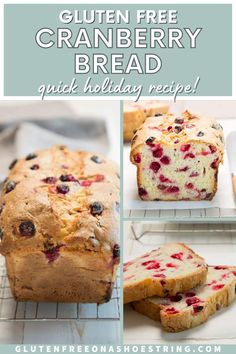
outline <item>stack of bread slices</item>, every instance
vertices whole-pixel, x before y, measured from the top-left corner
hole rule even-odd
[[[207,266],[204,259],[195,253],[185,245],[180,243],[166,244],[153,251],[124,264],[124,303],[131,303],[133,309],[155,320],[161,321],[162,327],[169,332],[179,332],[199,325],[206,321],[211,315],[232,303],[236,296],[236,267],[219,265]]]

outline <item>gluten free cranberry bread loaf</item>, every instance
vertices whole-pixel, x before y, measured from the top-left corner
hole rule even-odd
[[[133,308],[137,311],[149,317],[154,320],[160,320],[164,329],[169,332],[179,332],[199,325],[206,321],[212,315],[217,311],[229,305],[235,299],[236,273],[236,267],[216,266],[208,266],[208,272],[207,279],[205,284],[185,293],[178,293],[177,295],[170,297],[164,299],[156,296],[132,303]]]
[[[104,157],[85,152],[73,152],[63,147],[54,146],[50,149],[30,154],[24,158],[13,162],[10,167],[11,171],[4,185],[1,200],[1,209],[0,222],[2,241],[0,247],[1,253],[6,256],[7,270],[12,291],[16,299],[20,300],[101,303],[109,301],[112,291],[119,259],[119,247],[117,243],[118,227],[119,187],[119,177],[116,165]]]
[[[181,291],[186,291],[196,286],[205,282],[207,271],[207,267],[203,258],[200,257],[184,244],[178,243],[174,244],[166,244],[153,251],[124,264],[124,303],[140,300],[155,295],[162,297],[171,296]]]
[[[139,196],[144,200],[157,200],[168,201],[189,200],[193,201],[204,200],[211,200],[215,195],[217,188],[218,165],[223,162],[224,142],[222,127],[213,118],[196,115],[185,111],[181,116],[177,117],[171,114],[155,117],[148,118],[132,139],[131,162],[137,166],[137,177]]]
[[[126,142],[130,142],[135,132],[145,121],[147,117],[154,116],[157,114],[164,114],[168,112],[168,104],[153,100],[149,100],[145,101],[140,101],[136,102],[130,101],[124,101],[123,127],[124,141]]]

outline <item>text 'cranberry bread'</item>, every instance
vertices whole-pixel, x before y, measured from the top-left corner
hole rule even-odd
[[[154,116],[157,114],[164,114],[168,112],[168,104],[161,102],[153,100],[148,100],[146,101],[140,101],[136,102],[130,101],[124,101],[123,126],[124,141],[131,141],[132,138],[137,129],[143,124],[147,117]]]
[[[55,146],[49,149],[30,154],[23,159],[13,162],[10,167],[11,171],[4,185],[1,200],[1,208],[0,223],[2,240],[0,247],[1,253],[6,256],[7,270],[12,291],[17,300],[76,302],[88,302],[101,303],[109,301],[119,260],[119,247],[117,243],[119,213],[119,177],[116,165],[111,161],[102,156],[84,152],[73,152],[64,147]]]
[[[137,311],[155,320],[160,320],[163,327],[166,331],[173,332],[179,332],[199,325],[204,322],[213,314],[217,311],[229,305],[235,299],[236,273],[236,267],[216,266],[209,266],[207,278],[205,284],[185,293],[178,293],[177,295],[170,297],[164,299],[156,296],[140,301],[132,303],[133,308]]]
[[[132,139],[131,162],[137,166],[137,177],[139,196],[144,200],[159,200],[163,201],[172,200],[189,200],[193,201],[204,200],[211,200],[215,194],[217,189],[218,165],[223,162],[224,142],[222,127],[213,118],[195,115],[186,111],[179,118],[171,114],[161,116],[148,118]]]
[[[203,258],[194,253],[190,248],[180,243],[163,245],[157,249],[124,264],[124,303],[128,303],[134,301],[143,299],[155,295],[163,297],[174,295],[181,291],[185,291],[205,282],[207,271],[207,267]]]

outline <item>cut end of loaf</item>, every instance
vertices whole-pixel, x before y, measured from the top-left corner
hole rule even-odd
[[[144,200],[196,200],[211,200],[215,195],[217,188],[217,181],[218,167],[223,158],[216,147],[203,142],[188,142],[183,144],[179,143],[170,145],[148,141],[138,148],[132,158],[133,162],[138,166],[138,184],[140,197]]]
[[[204,200],[211,200],[215,195],[217,188],[217,178],[219,165],[223,160],[224,142],[223,131],[221,126],[214,118],[201,116],[185,111],[181,116],[177,117],[172,114],[161,116],[148,118],[132,139],[131,158],[131,162],[137,166],[137,173],[138,189],[141,199],[146,200],[157,200],[168,201],[189,200],[193,201]]]

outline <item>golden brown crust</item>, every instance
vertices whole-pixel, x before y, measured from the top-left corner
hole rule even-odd
[[[22,301],[30,300],[33,301],[61,302],[102,303],[109,301],[113,288],[117,266],[110,256],[99,253],[95,255],[91,252],[68,251],[65,247],[60,250],[60,256],[53,261],[49,259],[45,259],[45,254],[40,251],[35,251],[31,253],[19,251],[10,253],[6,257],[7,270],[11,289],[14,296],[17,300]]]
[[[199,267],[193,272],[173,278],[165,278],[164,281],[164,286],[162,281],[164,279],[155,278],[155,279],[150,277],[132,284],[127,284],[124,282],[123,294],[124,304],[143,299],[156,295],[163,297],[170,296],[174,295],[179,292],[184,292],[191,289],[196,286],[204,283],[206,279],[207,273],[207,266],[203,263],[202,263],[201,267]],[[204,259],[196,254],[196,253],[184,244],[180,243],[178,244],[192,254],[194,258],[201,262],[204,262]],[[168,244],[169,247],[172,248],[172,244]]]
[[[168,104],[167,104],[152,100],[142,101],[137,102],[129,101],[124,101],[123,125],[124,142],[130,142],[135,132],[145,121],[148,117],[153,116],[158,113],[165,114],[168,112]]]
[[[91,280],[91,274],[98,275],[97,284],[93,287],[98,289],[92,295],[85,291],[80,294],[80,289],[72,296],[65,299],[84,300],[86,296],[88,301],[93,300],[102,301],[99,291],[104,294],[104,283],[102,286],[102,276],[99,272],[98,266],[102,261],[101,271],[106,282],[113,283],[114,279],[115,269],[119,259],[117,245],[119,210],[119,179],[117,167],[113,162],[100,155],[84,152],[73,152],[63,147],[55,146],[50,149],[38,152],[17,162],[11,170],[5,184],[1,198],[1,204],[0,227],[4,236],[0,245],[0,252],[7,257],[7,263],[11,281],[11,286],[18,299],[22,298],[26,299],[24,291],[20,289],[25,283],[29,288],[34,283],[33,292],[27,292],[29,299],[40,298],[50,301],[50,289],[44,293],[40,285],[33,282],[33,276],[24,279],[24,268],[26,273],[30,267],[37,280],[46,277],[38,270],[41,263],[42,272],[48,270],[48,277],[56,271],[61,272],[62,268],[69,266],[70,255],[74,254],[74,258],[88,259],[92,257],[92,261],[85,267],[88,274],[87,280],[83,275],[84,282],[81,281],[81,289],[88,287],[87,283]],[[78,277],[84,272],[80,262],[74,262],[74,270],[71,269],[71,276]],[[60,256],[51,262],[50,258],[57,250]],[[60,292],[58,288],[52,300],[60,299]],[[93,209],[94,203],[99,202],[98,209]],[[65,281],[70,285],[69,272]],[[9,185],[14,182],[13,189],[9,191]],[[16,278],[21,279],[19,283],[15,282]],[[36,268],[35,260],[39,260]],[[25,236],[24,232],[30,232]],[[66,189],[61,190],[61,186]]]
[[[151,136],[155,138],[154,142],[156,141],[164,144],[171,145],[175,139],[179,139],[179,144],[184,144],[190,141],[207,143],[216,146],[223,158],[224,150],[224,139],[222,127],[216,121],[213,117],[198,115],[185,110],[179,117],[172,114],[168,114],[157,117],[149,117],[139,129],[133,138],[130,159],[131,157],[131,162],[135,164],[133,157],[136,152],[136,149],[142,144]],[[182,130],[179,132],[174,129],[168,132],[168,128],[180,125],[174,122],[177,118],[181,119],[183,118],[185,122]],[[205,133],[199,137],[199,132]]]
[[[141,301],[133,302],[132,305],[133,309],[140,313],[145,315],[154,320],[161,321],[162,326],[166,331],[171,332],[179,332],[199,325],[207,321],[208,318],[215,313],[218,309],[226,307],[232,303],[235,298],[236,276],[225,287],[210,296],[205,301],[201,306],[201,311],[193,314],[191,307],[187,307],[183,310],[175,314],[169,314],[164,311],[165,305],[151,301],[148,298]],[[229,267],[235,273],[236,267]]]

